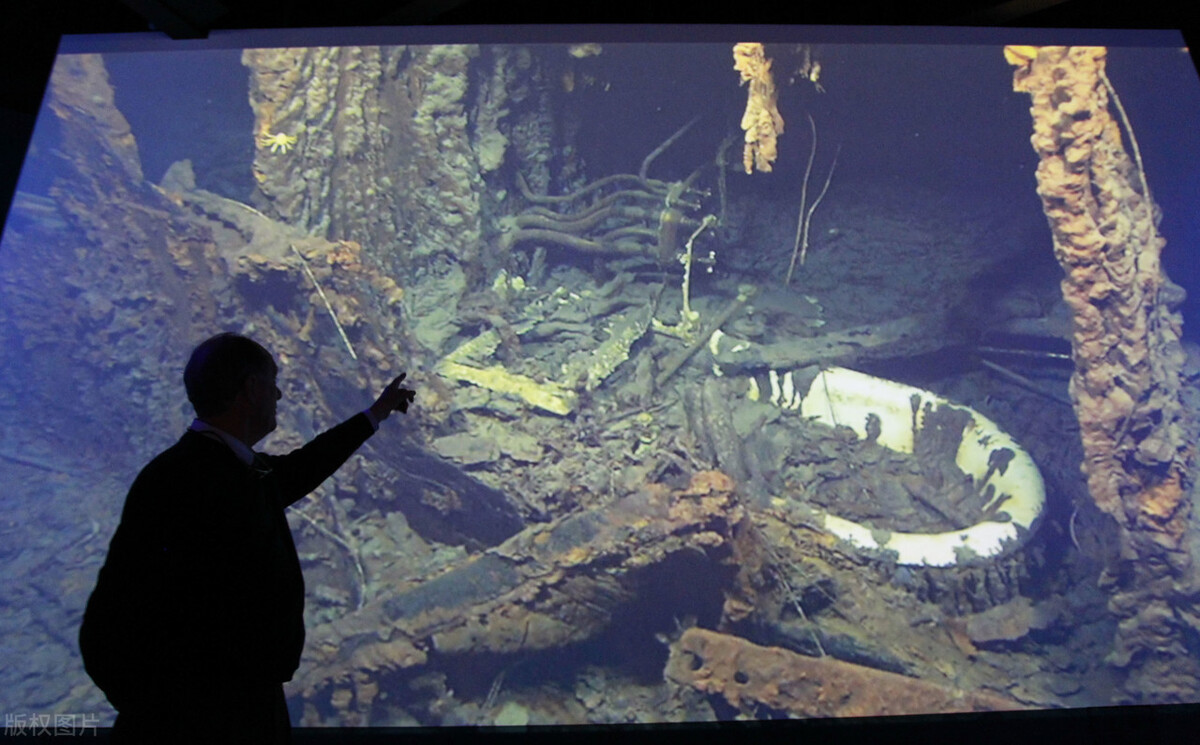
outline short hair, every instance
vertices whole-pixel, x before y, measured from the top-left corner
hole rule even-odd
[[[252,375],[262,373],[273,373],[278,369],[270,352],[252,339],[230,332],[226,332],[211,337],[198,345],[193,351],[184,372],[184,382],[188,398],[200,418],[222,414],[232,405],[245,380]]]

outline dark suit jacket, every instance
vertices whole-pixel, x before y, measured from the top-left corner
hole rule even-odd
[[[359,414],[313,439],[310,443],[284,456],[259,455],[254,468],[241,463],[225,443],[191,430],[143,469],[129,491],[119,525],[86,609],[79,639],[86,670],[118,710],[138,712],[211,698],[213,692],[275,685],[290,679],[298,666],[304,640],[303,614],[304,584],[294,545],[283,510],[319,486],[374,432],[366,415]]]

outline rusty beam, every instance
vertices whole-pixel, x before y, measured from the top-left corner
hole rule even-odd
[[[765,706],[798,718],[879,716],[1011,710],[1024,708],[1014,701],[992,693],[958,690],[926,681],[832,659],[808,657],[779,648],[760,646],[737,637],[693,627],[684,633],[672,647],[666,670],[667,679],[708,694],[722,696],[737,709],[750,712]]]

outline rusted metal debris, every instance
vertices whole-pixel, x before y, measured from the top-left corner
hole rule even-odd
[[[672,646],[666,669],[667,679],[708,694],[720,694],[735,708],[750,711],[766,706],[794,717],[835,717],[880,716],[1008,710],[1025,708],[1010,699],[994,694],[961,691],[914,678],[839,661],[827,657],[813,658],[778,648],[758,646],[741,638],[693,627],[685,632]]]
[[[309,635],[308,652],[295,681],[307,701],[328,702],[351,716],[363,712],[364,697],[351,693],[380,674],[423,666],[431,654],[517,653],[557,647],[594,636],[610,623],[613,614],[634,595],[639,570],[656,565],[678,552],[701,552],[720,562],[731,556],[734,527],[745,514],[735,501],[733,481],[718,471],[696,473],[687,488],[675,491],[656,484],[622,500],[531,527],[452,570],[401,593],[375,599],[355,613],[314,629]]]

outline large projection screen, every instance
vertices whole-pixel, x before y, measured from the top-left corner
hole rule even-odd
[[[423,727],[666,723],[955,713],[1200,702],[1194,457],[1200,396],[1196,248],[1200,243],[1200,82],[1179,33],[788,28],[636,28],[344,30],[322,34],[216,34],[205,42],[169,42],[155,36],[66,38],[56,62],[0,245],[1,424],[0,711],[108,726],[116,713],[84,672],[76,637],[133,477],[192,423],[181,374],[191,348],[214,332],[237,331],[262,342],[279,360],[279,427],[258,448],[282,454],[365,407],[399,370],[419,393],[406,418],[389,422],[332,477],[287,514],[306,582],[305,655],[286,691],[294,727]]]

